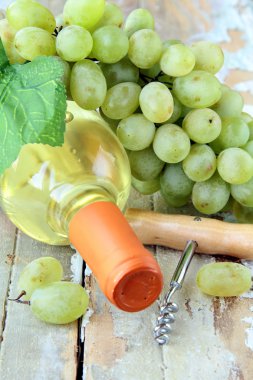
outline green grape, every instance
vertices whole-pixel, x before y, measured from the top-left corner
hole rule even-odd
[[[81,317],[86,311],[88,306],[89,300],[88,296],[84,288],[78,284],[74,283],[61,281],[62,282],[54,282],[36,289],[33,293],[30,302],[32,312],[37,318],[45,322],[55,324],[64,324],[72,322]]]
[[[131,63],[131,61],[126,57],[124,58],[118,62],[113,64],[99,63],[99,65],[106,79],[108,89],[120,83],[127,82],[132,82],[137,83],[139,79],[139,69]]]
[[[233,214],[239,223],[246,223],[253,224],[253,207],[247,207],[243,206],[239,203],[235,201],[233,204]]]
[[[212,106],[213,110],[218,113],[221,118],[228,118],[237,117],[241,114],[243,107],[243,99],[241,95],[236,91],[232,90],[229,89],[229,90],[222,86],[222,95],[218,102]]]
[[[196,58],[196,61],[195,70],[202,70],[215,74],[221,69],[224,63],[224,55],[221,48],[218,45],[208,41],[200,41],[192,44],[191,48]]]
[[[249,181],[243,184],[237,185],[231,185],[231,193],[234,199],[242,205],[246,207],[253,207],[253,176]]]
[[[148,69],[140,69],[140,74],[146,79],[154,79],[158,77],[161,72],[160,64],[158,63],[157,63],[150,68]]]
[[[113,25],[119,27],[123,24],[124,18],[124,17],[123,13],[121,9],[117,4],[106,2],[104,12],[102,17],[99,22],[95,25],[93,29],[98,29],[104,26],[111,25]]]
[[[57,61],[61,63],[63,70],[63,76],[62,80],[67,90],[67,92],[69,91],[70,83],[70,79],[71,71],[70,64],[58,56],[54,56],[53,58],[57,60]]]
[[[35,260],[34,260],[27,265],[25,267],[21,273],[19,277],[18,284],[18,292],[26,292],[22,299],[26,300],[30,299],[34,290],[43,285],[53,282],[62,280],[63,274],[63,269],[61,263],[53,257],[41,257]]]
[[[152,146],[140,151],[131,151],[129,154],[129,160],[131,168],[132,175],[137,179],[141,181],[149,181],[155,179],[159,175],[162,170],[164,166],[164,162],[159,159],[153,151]]]
[[[160,190],[160,180],[158,176],[157,178],[145,181],[141,181],[137,179],[132,176],[132,186],[140,193],[144,195],[150,195],[155,193]]]
[[[166,123],[172,124],[176,122],[181,116],[182,112],[182,105],[173,93],[172,92],[174,106],[172,115],[170,117],[165,123],[168,124]]]
[[[222,125],[221,120],[218,114],[214,111],[208,108],[204,108],[202,109],[196,109],[189,112],[184,118],[182,126],[184,130],[188,135],[192,141],[202,144],[209,143],[217,138],[220,134]]]
[[[81,26],[86,29],[92,29],[99,21],[102,17],[104,13],[105,7],[105,0],[67,0],[64,6],[63,13],[65,25],[77,25]]]
[[[52,13],[45,7],[39,3],[35,1],[31,0],[18,0],[9,5],[7,9],[6,15],[9,23],[12,27],[18,30],[28,27],[35,27],[43,29],[49,32],[50,34],[53,33],[56,27],[56,22],[54,17]]]
[[[129,48],[128,55],[131,61],[138,67],[142,69],[146,69],[150,68],[154,65],[159,62],[162,52],[162,43],[160,38],[158,34],[152,30],[148,29],[143,29],[136,32],[130,37],[129,44]]]
[[[249,128],[250,136],[249,135],[249,140],[253,140],[253,120],[247,123]]]
[[[162,83],[166,85],[171,91],[173,87],[173,83],[175,79],[175,78],[166,74],[162,74],[162,73],[158,76],[157,80]]]
[[[164,50],[160,61],[160,65],[163,72],[168,75],[175,77],[183,76],[191,72],[195,65],[195,57],[191,50],[186,46],[182,44],[174,44]]]
[[[253,158],[253,140],[248,141],[245,145],[244,145],[240,148],[244,149],[247,153],[249,153],[252,158]]]
[[[60,28],[61,28],[65,26],[63,14],[62,13],[60,14],[55,17],[57,31],[58,30],[59,32]]]
[[[173,102],[173,98],[170,91],[164,84],[157,82],[151,82],[145,86],[142,90],[140,94],[140,106],[143,113],[146,118],[155,123],[162,123],[168,120],[172,116],[174,106]]]
[[[219,139],[218,138],[214,140],[209,143],[209,145],[212,149],[217,155],[221,153],[224,149]]]
[[[228,148],[221,152],[218,157],[217,162],[217,168],[220,175],[225,181],[231,184],[242,184],[248,182],[252,178],[253,174],[253,160],[251,156],[247,152],[240,148]]]
[[[56,54],[55,39],[48,31],[35,27],[25,27],[17,32],[15,36],[14,44],[20,56],[27,60],[31,61],[37,57],[42,56],[52,56]]]
[[[249,129],[247,124],[242,119],[238,117],[224,119],[222,119],[222,127],[220,135],[217,138],[214,142],[214,144],[217,143],[222,149],[222,150],[227,148],[234,147],[240,147],[246,144],[249,138]]]
[[[20,56],[17,50],[14,45],[14,41],[16,32],[16,30],[12,28],[12,26],[8,23],[7,19],[1,19],[0,22],[0,37],[7,56],[11,64],[19,63],[20,64],[24,63],[26,60]]]
[[[102,105],[106,96],[107,87],[105,78],[101,70],[96,63],[87,59],[82,61],[75,63],[72,69],[70,81],[70,89],[73,100],[81,107],[87,110],[94,110]]]
[[[154,24],[155,24],[153,15],[146,9],[140,8],[136,8],[138,9],[133,10],[128,16],[125,22],[124,29],[127,34],[129,38],[137,31],[144,29],[149,29],[154,30]]]
[[[253,120],[252,116],[245,112],[242,112],[240,116],[247,124],[253,121]]]
[[[160,190],[163,197],[168,206],[175,208],[179,208],[185,206],[189,202],[190,198],[190,196],[186,196],[184,197],[168,195],[169,194],[164,193],[164,191]]]
[[[116,133],[117,128],[120,120],[111,119],[106,116],[103,112],[101,108],[100,107],[99,112],[100,116],[106,121],[113,132]]]
[[[66,61],[73,62],[79,61],[87,57],[92,50],[93,42],[91,35],[88,31],[81,27],[74,25],[66,27],[59,32],[56,39],[56,49],[57,53],[60,57]]]
[[[162,160],[167,163],[177,163],[183,160],[189,154],[191,145],[190,140],[187,134],[178,126],[174,124],[164,124],[157,129],[153,143],[153,147],[154,151],[158,157]]]
[[[163,50],[165,50],[169,47],[176,44],[183,44],[182,41],[175,39],[171,39],[163,41]]]
[[[126,118],[135,112],[139,106],[139,96],[141,91],[141,87],[138,84],[130,82],[124,82],[126,83],[121,83],[109,89],[106,96],[105,100],[102,106],[102,110],[104,114],[108,117],[112,119],[121,119]]]
[[[162,195],[166,198],[167,197],[177,197],[182,199],[186,199],[188,200],[191,194],[194,183],[189,177],[187,177],[182,167],[181,162],[176,164],[167,164],[164,170],[160,176],[160,182]]]
[[[251,273],[249,269],[245,266],[241,264],[230,262],[216,262],[207,264],[200,268],[197,274],[196,281],[197,285],[202,292],[209,295],[213,296],[222,297],[229,297],[238,296],[242,294],[250,289],[252,284],[251,277]]]
[[[212,149],[208,145],[194,144],[191,147],[190,153],[188,155],[183,161],[183,169],[186,175],[192,180],[196,182],[200,182],[205,181],[211,177],[216,170],[216,156]]]
[[[198,182],[194,184],[192,192],[192,201],[195,208],[199,211],[204,214],[214,214],[222,210],[227,203],[230,196],[230,188],[229,184],[224,181],[216,172],[211,178],[207,180],[202,182]]]
[[[91,53],[93,57],[97,58],[100,61],[106,63],[115,63],[119,61],[127,55],[129,44],[127,36],[121,29],[115,26],[105,26],[96,30],[92,35],[93,39],[93,48]]]
[[[181,103],[182,107],[181,118],[185,118],[185,117],[188,113],[192,111],[192,108],[186,106],[182,104]],[[174,94],[172,90],[173,96]]]
[[[192,72],[182,77],[176,78],[173,84],[173,90],[175,94],[181,103],[186,106],[192,108],[204,108],[209,107],[216,103],[220,99],[221,95],[221,91],[220,84],[217,78],[211,74],[207,72],[203,71],[192,71]]]
[[[117,135],[123,146],[127,149],[135,151],[136,150],[142,150],[150,146],[154,138],[155,133],[156,129],[155,125],[150,121],[143,115],[138,113],[139,114],[134,114],[120,121],[117,130]]]

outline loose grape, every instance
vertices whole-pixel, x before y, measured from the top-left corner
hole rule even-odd
[[[253,207],[253,179],[252,177],[249,181],[243,184],[237,185],[231,185],[231,193],[234,199],[242,205],[246,207]]]
[[[139,105],[139,96],[141,91],[141,87],[135,83],[129,82],[124,82],[126,83],[121,83],[114,86],[108,90],[105,100],[102,106],[102,110],[104,114],[108,117],[112,119],[122,119],[127,117],[134,113],[137,109]]]
[[[31,61],[37,57],[42,56],[51,56],[56,54],[55,41],[54,37],[47,31],[43,29],[35,27],[25,27],[17,32],[15,36],[14,44],[20,56],[27,60]]]
[[[130,37],[129,44],[129,48],[128,55],[131,61],[139,68],[146,69],[150,68],[157,63],[160,59],[162,52],[162,43],[160,38],[158,34],[152,30],[148,29],[143,29],[136,32]]]
[[[124,147],[130,150],[142,150],[150,146],[154,138],[156,127],[155,129],[155,125],[141,114],[134,114],[122,120],[121,120],[118,126],[117,131],[117,135]]]
[[[193,144],[189,153],[183,161],[183,169],[185,173],[192,181],[199,182],[205,181],[211,177],[216,170],[216,158],[215,154],[211,148],[207,145]]]
[[[175,77],[183,76],[191,72],[195,65],[195,57],[191,50],[186,46],[182,44],[174,44],[164,50],[160,62],[161,70],[168,75]]]
[[[246,144],[249,138],[250,133],[249,132],[249,128],[247,124],[242,119],[238,117],[234,117],[234,118],[223,119],[222,121],[222,125],[221,132],[217,138],[218,139],[214,140],[214,144],[218,143],[218,146],[222,148],[222,150],[227,148],[234,147],[240,147]]]
[[[128,39],[126,34],[119,28],[115,26],[105,26],[96,30],[92,35],[93,39],[93,48],[91,53],[93,57],[97,58],[100,61],[106,63],[115,63],[119,61],[124,57],[125,57],[128,51],[129,45]]]
[[[174,124],[165,124],[157,129],[153,143],[153,148],[157,156],[162,160],[167,163],[176,163],[181,161],[189,154],[190,148],[190,140],[187,134],[178,126]]]
[[[252,284],[251,279],[251,273],[249,269],[241,264],[230,262],[216,262],[214,263],[206,264],[198,271],[196,279],[197,285],[202,292],[209,295],[213,296],[222,297],[227,297],[238,296],[243,293],[249,290]]]
[[[84,314],[88,306],[89,301],[88,296],[84,288],[82,288],[79,284],[60,281],[62,282],[54,282],[36,289],[33,293],[30,300],[32,313],[39,319],[48,323],[57,324],[64,324],[72,322],[76,320]]]
[[[27,265],[25,267],[21,273],[19,277],[18,284],[18,291],[20,292],[25,291],[26,294],[23,297],[24,300],[29,300],[34,290],[43,285],[56,281],[61,281],[63,274],[63,269],[61,263],[53,257],[41,257],[35,260],[34,260]]]
[[[194,184],[192,194],[192,201],[195,208],[199,211],[205,214],[213,214],[219,212],[227,203],[230,196],[230,188],[229,184],[224,181],[217,172],[211,178],[203,182],[199,182]]]
[[[146,9],[140,8],[136,8],[138,9],[133,10],[128,16],[125,22],[124,29],[128,36],[129,37],[131,37],[133,33],[134,33],[139,30],[144,29],[149,29],[153,30],[154,28],[154,18],[152,14]]]
[[[218,45],[208,41],[200,41],[192,44],[191,48],[196,58],[196,61],[195,70],[202,70],[215,74],[222,68],[224,61],[224,55],[221,48]]]
[[[101,70],[98,65],[94,62],[87,59],[82,61],[75,63],[72,69],[70,81],[70,88],[73,99],[79,106],[85,109],[90,110],[94,110],[101,106],[104,101],[106,94],[107,89],[106,82],[105,78]]]
[[[221,120],[218,114],[212,110],[207,108],[202,109],[198,109],[190,111],[186,116],[183,121],[182,127],[188,135],[192,141],[202,144],[208,143],[216,139],[219,135],[221,131]]]
[[[159,159],[153,151],[152,146],[140,151],[131,151],[129,154],[129,158],[132,174],[135,178],[141,181],[147,181],[155,179],[159,175],[162,170],[164,166],[164,162]]]
[[[145,86],[142,90],[140,94],[140,106],[142,111],[146,118],[155,123],[162,123],[168,120],[172,116],[174,106],[173,102],[173,98],[170,91],[164,84],[157,82],[151,82]]]
[[[79,61],[87,57],[90,53],[92,49],[93,43],[92,37],[88,31],[81,27],[74,25],[66,27],[59,32],[56,39],[56,47],[57,53],[60,57],[66,61],[73,62]]]
[[[182,77],[176,78],[173,85],[173,90],[175,94],[181,103],[188,107],[193,108],[204,108],[209,107],[216,103],[220,99],[221,95],[221,87],[219,82],[216,77],[209,73],[204,71],[192,71],[192,72]]]
[[[64,16],[64,20],[66,25],[78,25],[89,30],[95,26],[103,16],[105,8],[105,0],[67,0],[64,6],[63,14]]]
[[[227,182],[231,184],[242,184],[248,181],[252,178],[253,174],[253,160],[251,156],[247,152],[240,148],[228,148],[221,152],[218,157],[217,161],[217,165],[218,171],[221,177]]]
[[[126,57],[116,63],[112,64],[99,63],[99,65],[106,79],[107,83],[107,87],[108,89],[120,83],[127,82],[133,82],[137,83],[139,79],[139,69],[131,63],[131,61]]]
[[[53,33],[56,26],[56,22],[52,13],[45,7],[39,3],[35,1],[31,0],[19,0],[10,4],[8,8],[6,13],[8,21],[12,27],[18,30],[28,27],[35,27],[43,29],[49,32],[49,33]]]
[[[132,186],[140,193],[144,195],[150,195],[160,190],[160,181],[158,176],[157,178],[145,181],[141,181],[132,176]]]

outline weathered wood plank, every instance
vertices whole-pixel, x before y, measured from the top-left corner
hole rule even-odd
[[[162,363],[162,354],[160,349],[153,339],[152,331],[157,308],[156,304],[150,307],[146,310],[138,313],[128,313],[122,312],[109,304],[99,289],[93,277],[89,276],[86,280],[87,287],[90,289],[91,303],[94,313],[90,319],[90,323],[86,326],[85,337],[84,368],[84,380],[127,380],[131,379],[136,380],[143,380],[164,379],[164,371]],[[152,209],[152,197],[143,197],[133,190],[129,203],[130,207],[140,207],[146,209]],[[155,248],[149,247],[152,252]]]
[[[6,317],[5,305],[6,299],[8,292],[10,277],[10,275],[13,263],[14,255],[14,251],[16,236],[16,230],[15,226],[10,223],[10,222],[2,212],[0,209],[0,243],[1,241],[0,248],[0,348],[1,346],[2,337],[2,333],[5,323],[5,315]]]
[[[27,305],[20,305],[8,300],[6,311],[7,315],[0,354],[0,380],[20,379],[33,380],[73,380],[76,378],[77,363],[77,347],[78,331],[76,322],[69,325],[56,326],[44,323],[36,319],[32,314]],[[19,232],[16,246],[15,261],[11,276],[10,297],[13,298],[17,295],[17,283],[20,272],[27,263],[40,256],[52,256],[60,260],[63,266],[66,280],[71,278],[71,256],[73,252],[69,247],[55,247],[39,243]]]
[[[163,357],[168,359],[164,362],[166,379],[184,379],[186,366],[187,368],[187,380],[193,380],[197,378],[202,378],[206,380],[218,380],[245,379],[250,380],[253,372],[252,352],[245,342],[246,335],[245,328],[245,321],[252,321],[251,299],[239,297],[225,299],[208,297],[201,293],[196,286],[195,278],[198,270],[204,265],[215,260],[213,257],[204,255],[195,255],[190,266],[183,288],[175,294],[173,301],[177,302],[179,310],[176,316],[176,321],[173,325],[173,331],[171,335],[171,343],[163,348]],[[174,251],[169,251],[161,247],[157,247],[157,257],[167,282],[164,288],[169,289],[169,281],[177,265],[181,253]],[[154,203],[156,211],[166,213],[172,212],[165,204],[160,195],[156,195]],[[248,295],[253,297],[253,291]]]

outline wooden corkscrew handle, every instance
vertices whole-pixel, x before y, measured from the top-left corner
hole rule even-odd
[[[253,225],[247,224],[228,223],[215,219],[182,215],[174,215],[162,214],[151,211],[136,209],[127,209],[126,216],[130,224],[143,244],[157,245],[166,246],[175,249],[183,250],[187,241],[192,240],[197,241],[198,245],[196,251],[200,253],[214,255],[219,254],[232,256],[243,259],[253,260]]]

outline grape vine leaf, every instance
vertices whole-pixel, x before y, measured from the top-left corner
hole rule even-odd
[[[0,38],[0,175],[15,161],[23,145],[30,143],[38,143],[47,144],[53,146],[61,146],[64,141],[66,106],[66,92],[65,87],[62,81],[63,75],[63,69],[61,63],[52,57],[39,57],[32,61],[23,65],[18,64],[10,65]]]

